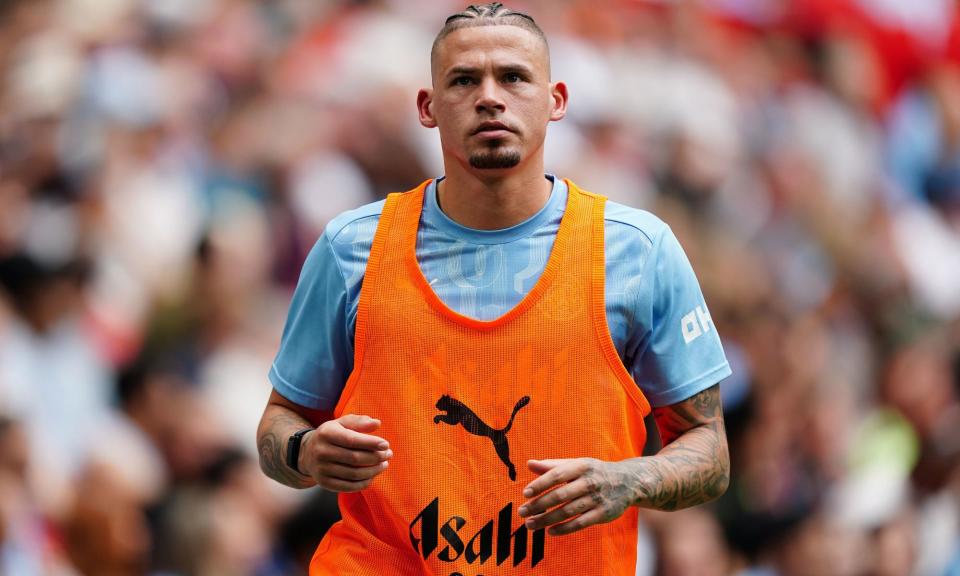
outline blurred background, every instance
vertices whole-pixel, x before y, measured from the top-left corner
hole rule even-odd
[[[415,90],[429,84],[429,47],[444,18],[466,5],[445,0],[1,0],[0,5],[0,575],[296,575],[337,513],[335,500],[318,489],[297,493],[269,481],[258,472],[254,431],[270,389],[266,378],[301,264],[328,220],[338,213],[442,174],[437,134],[418,127]],[[654,211],[674,228],[699,276],[735,374],[722,385],[734,466],[732,486],[721,502],[676,514],[645,513],[638,575],[960,575],[960,3],[952,0],[715,0],[691,1],[543,0],[512,3],[535,17],[551,40],[554,78],[569,82],[570,115],[549,129],[547,169],[620,202]]]

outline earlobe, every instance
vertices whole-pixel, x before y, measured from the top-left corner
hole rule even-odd
[[[427,128],[435,128],[437,125],[432,112],[432,101],[433,91],[430,89],[422,89],[418,92],[417,99],[417,103],[419,118],[421,125]]]
[[[566,85],[562,82],[558,82],[552,85],[551,92],[553,103],[550,116],[550,121],[557,121],[562,119],[565,117],[568,101],[568,93]]]

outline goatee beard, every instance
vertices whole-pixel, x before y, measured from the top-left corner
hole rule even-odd
[[[520,163],[521,157],[519,151],[507,149],[496,148],[473,153],[469,158],[469,162],[472,167],[476,169],[503,169],[515,167]]]

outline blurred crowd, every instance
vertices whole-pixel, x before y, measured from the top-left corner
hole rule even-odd
[[[330,217],[442,173],[437,134],[417,125],[414,94],[429,83],[429,47],[445,17],[466,7],[448,0],[0,0],[0,575],[300,575],[321,535],[337,515],[335,498],[319,490],[296,492],[268,481],[258,470],[254,431],[271,386],[266,378],[301,264]],[[779,576],[960,575],[960,3],[953,0],[529,0],[510,6],[533,14],[550,38],[554,76],[571,87],[570,115],[549,129],[547,169],[617,201],[653,211],[671,225],[694,264],[735,373],[722,386],[734,469],[729,493],[712,505],[677,513],[644,513],[638,574]]]

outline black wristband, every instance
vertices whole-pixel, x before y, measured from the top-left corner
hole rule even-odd
[[[299,474],[304,475],[299,469],[298,464],[301,442],[304,435],[314,429],[310,428],[306,428],[296,432],[288,439],[286,454],[286,463],[288,466]]]

